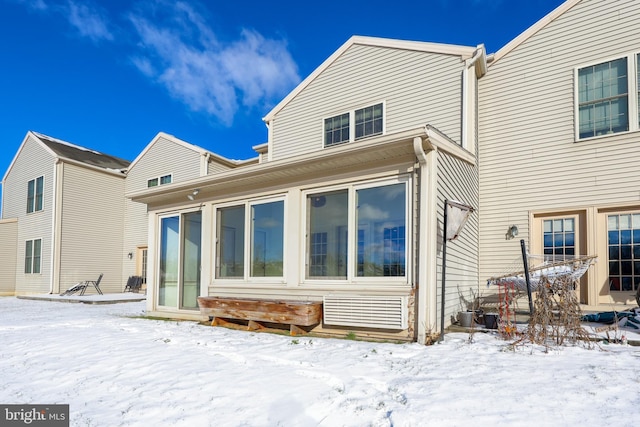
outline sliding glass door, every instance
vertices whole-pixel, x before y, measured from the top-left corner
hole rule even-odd
[[[197,211],[168,217],[164,217],[160,219],[158,302],[160,306],[183,309],[197,309],[197,298],[200,286],[201,248],[201,212]]]

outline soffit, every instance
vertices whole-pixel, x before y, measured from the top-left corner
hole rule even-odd
[[[202,202],[232,195],[252,194],[272,188],[300,185],[306,182],[334,176],[352,174],[362,171],[386,167],[392,169],[394,165],[413,162],[415,155],[413,148],[413,138],[417,136],[425,137],[425,132],[423,128],[390,136],[383,136],[345,144],[303,156],[241,167],[236,169],[183,182],[166,185],[127,194],[133,201],[144,203],[154,207],[187,203],[187,195],[197,188],[199,192],[196,200]]]

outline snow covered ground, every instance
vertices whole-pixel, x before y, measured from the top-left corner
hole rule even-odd
[[[71,426],[512,426],[637,425],[640,408],[640,347],[618,344],[603,345],[592,350],[576,347],[566,347],[546,352],[535,346],[512,347],[493,333],[477,333],[471,337],[466,333],[450,333],[442,344],[428,346],[289,336],[233,330],[187,322],[152,320],[136,317],[144,314],[144,301],[107,305],[68,304],[0,297],[0,404],[70,404]]]

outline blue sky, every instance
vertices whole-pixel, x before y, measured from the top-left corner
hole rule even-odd
[[[483,42],[491,54],[559,5],[562,0],[509,0],[333,1],[312,4],[298,1],[158,1],[0,0],[0,58],[0,176],[4,175],[28,129],[132,161],[160,130],[229,158],[244,159],[255,156],[252,146],[266,142],[267,134],[262,117],[352,35],[371,36],[474,46]]]

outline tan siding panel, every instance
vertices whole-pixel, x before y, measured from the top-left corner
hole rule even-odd
[[[172,174],[173,183],[181,182],[199,177],[201,154],[161,136],[148,150],[145,154],[128,173],[125,184],[127,193],[147,188],[148,179],[168,174]],[[136,248],[147,245],[148,219],[146,205],[127,200],[124,206],[126,220],[124,226],[123,245],[121,255],[123,266],[121,281],[125,283],[128,277],[136,273],[137,253]],[[213,161],[209,165],[209,174],[216,170]],[[134,255],[130,261],[127,256],[130,251]]]
[[[489,68],[489,73],[479,82],[480,104],[480,211],[481,283],[490,276],[507,272],[520,258],[520,238],[528,242],[529,212],[637,202],[640,196],[637,186],[640,176],[637,166],[640,155],[640,133],[635,132],[588,140],[574,142],[574,69],[587,65],[602,62],[640,51],[640,2],[629,0],[613,2],[586,0],[581,2]],[[505,234],[511,224],[518,225],[520,233],[516,239],[506,241]]]
[[[0,246],[0,295],[13,295],[15,291],[16,279],[17,252],[18,220],[0,220]]]
[[[60,289],[65,290],[79,281],[88,280],[96,280],[100,273],[104,273],[100,288],[105,292],[121,292],[125,284],[121,282],[122,266],[122,234],[124,218],[124,178],[65,163],[63,182],[63,206],[61,224]]]
[[[458,239],[447,243],[447,253],[445,303],[445,325],[450,323],[451,319],[461,309],[466,309],[465,300],[471,299],[479,294],[478,281],[478,270],[479,266],[478,251],[478,212],[471,215]],[[442,286],[442,247],[443,213],[445,200],[456,200],[472,206],[476,211],[479,202],[478,189],[478,169],[444,153],[438,153],[438,230],[439,235],[438,274],[438,311],[442,310],[440,305]]]
[[[433,125],[456,141],[460,141],[461,81],[462,62],[459,57],[396,49],[354,45],[349,49],[276,115],[273,125],[273,160],[323,149],[323,119],[380,102],[386,102],[386,132],[392,133],[429,124]]]
[[[41,146],[39,142],[29,136],[22,148],[3,186],[5,194],[3,214],[6,218],[14,217],[18,219],[17,246],[15,270],[16,280],[16,293],[47,293],[50,288],[51,258],[51,246],[53,203],[54,157]],[[41,268],[41,274],[24,274],[25,240],[42,239]],[[28,181],[44,175],[43,202],[43,210],[27,214],[26,210],[27,202],[27,187]]]

